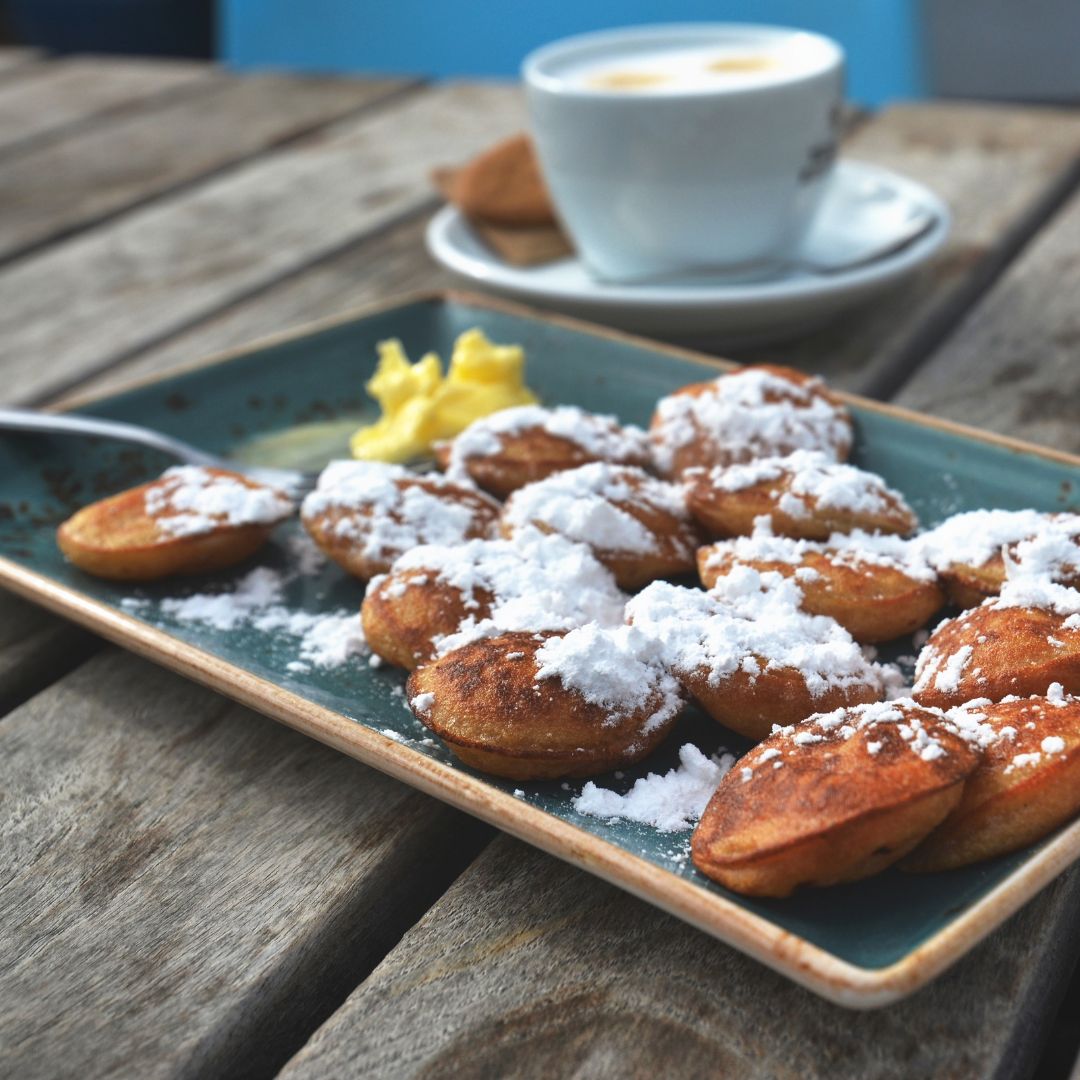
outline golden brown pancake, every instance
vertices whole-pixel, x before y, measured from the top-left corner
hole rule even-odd
[[[817,453],[798,451],[784,458],[761,459],[747,464],[687,473],[687,504],[693,517],[714,537],[751,535],[759,518],[769,521],[773,533],[794,538],[825,541],[834,533],[849,533],[855,530],[903,535],[914,531],[919,521],[900,493],[888,487],[879,476],[849,465],[836,463]]]
[[[998,701],[1010,695],[1044,694],[1051,683],[1061,683],[1068,693],[1080,692],[1080,616],[1062,613],[1049,606],[1020,605],[1023,596],[1010,595],[1010,585],[1006,585],[1001,598],[990,600],[938,625],[918,657],[913,695],[920,703],[946,708],[980,698]],[[1080,593],[1058,586],[1048,586],[1075,602],[1080,612]]]
[[[760,531],[749,537],[717,542],[698,550],[699,577],[708,589],[738,566],[749,566],[761,572],[774,571],[793,580],[802,594],[801,608],[808,613],[835,618],[858,642],[873,643],[891,640],[918,630],[944,605],[944,595],[935,575],[908,547],[908,542],[896,536],[857,533],[818,543],[774,536]]]
[[[650,427],[653,458],[661,475],[678,479],[687,468],[723,466],[751,461],[759,457],[783,456],[800,449],[821,451],[834,460],[845,460],[852,442],[852,424],[847,408],[828,390],[820,379],[781,365],[760,365],[744,368],[708,381],[689,385],[658,401]]]
[[[185,466],[167,470],[160,478],[86,506],[58,527],[57,542],[67,559],[89,574],[113,580],[150,581],[170,576],[206,573],[229,567],[251,556],[266,542],[275,524],[294,513],[293,505],[286,495],[237,473],[215,468]]]
[[[979,765],[968,779],[961,800],[947,818],[901,864],[903,869],[920,872],[948,870],[1005,854],[1035,843],[1080,812],[1080,699],[1062,694],[1060,686],[1054,686],[1048,696],[1013,699],[1002,703],[976,702],[950,712],[949,717],[983,729],[984,748]]]
[[[941,714],[907,700],[854,707],[814,717],[770,736],[737,762],[721,782],[694,833],[691,852],[696,868],[725,887],[747,895],[785,897],[802,885],[825,886],[872,876],[903,857],[948,816],[962,798],[965,780],[978,765],[978,750],[950,729]]]
[[[519,781],[591,776],[637,762],[651,753],[669,731],[683,705],[676,682],[659,667],[641,660],[632,629],[604,630],[594,625],[564,634],[515,632],[475,641],[417,668],[409,678],[407,692],[412,711],[466,764],[481,771]],[[616,662],[612,679],[590,687],[607,660]]]
[[[438,474],[415,474],[402,467],[372,461],[334,462],[321,475],[318,488],[303,501],[301,521],[318,546],[334,561],[352,575],[365,580],[385,572],[400,555],[423,543],[453,544],[491,536],[496,526],[500,506],[492,498],[464,484],[455,483]]]
[[[506,502],[501,519],[502,535],[512,537],[527,527],[557,534],[588,546],[598,560],[612,571],[620,588],[632,590],[654,579],[693,572],[695,552],[702,536],[687,514],[682,489],[657,479],[637,467],[594,463],[521,488]]]
[[[523,406],[502,411],[476,421],[451,443],[437,448],[438,461],[454,478],[465,474],[480,487],[503,499],[519,488],[557,473],[595,462],[644,466],[650,462],[646,434],[638,428],[620,425],[614,417],[596,414],[573,406],[546,408],[539,406]]]
[[[763,739],[775,725],[789,725],[817,711],[881,699],[884,690],[883,671],[866,660],[860,648],[835,621],[807,614],[799,609],[799,595],[792,583],[775,574],[760,574],[746,566],[718,582],[716,594],[656,581],[627,604],[627,619],[655,642],[666,666],[713,719],[748,738]]]

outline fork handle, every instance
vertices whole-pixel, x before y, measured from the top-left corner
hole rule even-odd
[[[47,434],[74,434],[107,438],[133,443],[166,453],[188,464],[218,467],[222,465],[221,459],[161,433],[134,424],[78,415],[45,413],[34,410],[0,408],[0,430],[32,432]]]

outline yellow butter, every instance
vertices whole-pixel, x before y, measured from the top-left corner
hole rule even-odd
[[[534,403],[537,399],[524,383],[525,351],[518,345],[495,345],[477,328],[459,335],[453,350],[448,373],[444,378],[439,357],[432,352],[411,365],[399,340],[381,342],[378,347],[379,361],[375,374],[366,384],[367,391],[379,403],[382,415],[379,420],[356,431],[349,442],[355,458],[403,463],[429,455],[435,442],[455,436],[474,420],[508,407]]]

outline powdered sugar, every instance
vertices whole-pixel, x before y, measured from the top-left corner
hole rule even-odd
[[[792,669],[800,673],[813,697],[832,689],[867,685],[883,688],[883,667],[868,661],[850,635],[834,619],[806,614],[799,607],[801,595],[796,584],[774,572],[761,573],[749,567],[737,567],[709,593],[656,581],[627,603],[627,617],[655,642],[666,664],[678,674],[706,673],[711,685],[717,685],[740,669],[754,676],[770,670]]]
[[[915,517],[900,493],[890,488],[880,476],[851,465],[839,463],[820,451],[798,450],[788,456],[767,458],[727,467],[715,467],[708,472],[708,484],[719,491],[735,492],[767,482],[779,482],[782,489],[774,493],[778,508],[791,517],[807,517],[816,509],[872,515],[903,513]]]
[[[449,475],[465,475],[468,459],[497,454],[503,449],[503,438],[518,436],[532,430],[538,430],[567,441],[597,461],[636,463],[646,461],[648,457],[647,438],[644,431],[634,426],[622,426],[614,416],[591,413],[576,406],[562,405],[551,408],[534,405],[527,405],[502,410],[473,422],[453,441],[448,471]]]
[[[477,491],[437,474],[418,475],[401,466],[369,461],[338,461],[330,464],[320,475],[317,488],[306,497],[300,514],[306,522],[330,511],[347,511],[334,525],[335,532],[355,543],[360,555],[373,560],[387,560],[422,543],[451,544],[464,542],[468,536],[482,530],[484,520],[478,516],[477,501],[490,508],[493,519],[499,504]]]
[[[291,515],[296,507],[284,494],[264,485],[246,483],[234,475],[217,473],[198,466],[177,466],[166,470],[158,481],[147,487],[144,497],[145,513],[154,519],[158,530],[174,537],[185,537],[205,534],[223,526],[272,525]]]
[[[827,541],[812,541],[775,535],[768,515],[763,515],[755,519],[753,534],[714,543],[705,564],[707,568],[717,568],[730,559],[741,562],[765,562],[799,564],[809,555],[821,555],[837,566],[858,569],[871,566],[882,566],[900,571],[914,580],[924,582],[935,581],[938,575],[926,562],[915,542],[893,534],[871,533],[858,529],[848,533],[833,533]],[[810,584],[817,580],[816,571],[806,566],[795,572],[796,579]]]
[[[1062,616],[1080,616],[1080,591],[1045,579],[1026,575],[1008,579],[1002,587],[999,597],[986,601],[988,605],[998,608],[1023,607],[1046,610]],[[1066,620],[1065,629],[1072,629]]]
[[[586,702],[606,709],[613,722],[658,702],[643,723],[643,732],[648,733],[675,716],[683,704],[678,683],[661,665],[655,642],[635,627],[624,625],[612,629],[591,624],[545,641],[536,651],[536,682],[556,677],[565,688],[577,692]]]
[[[527,527],[514,540],[472,541],[460,546],[419,546],[398,559],[390,572],[402,583],[419,579],[426,585],[430,580],[457,590],[463,596],[467,613],[456,632],[436,641],[439,655],[477,639],[511,631],[567,630],[592,622],[607,626],[621,625],[626,597],[616,586],[611,573],[594,558],[588,548],[558,535],[546,535]],[[482,592],[493,597],[490,609],[479,610],[474,597]]]
[[[515,491],[503,510],[503,521],[512,531],[538,524],[599,550],[636,554],[647,554],[657,551],[657,536],[623,506],[637,506],[653,512],[660,510],[684,521],[687,515],[684,496],[680,488],[652,477],[635,467],[594,463],[559,473]]]
[[[708,757],[694,745],[687,743],[679,749],[679,765],[662,775],[650,772],[646,777],[637,780],[629,791],[624,794],[601,788],[591,781],[586,783],[581,793],[573,802],[573,807],[579,814],[608,819],[618,819],[646,824],[663,833],[689,830],[702,815],[709,800],[722,779],[734,764],[734,756],[724,750]]]
[[[803,449],[828,451],[834,459],[846,452],[852,438],[845,408],[833,404],[823,393],[823,384],[816,379],[801,384],[761,369],[751,368],[716,378],[702,394],[677,393],[661,399],[657,404],[653,436],[653,456],[662,473],[672,473],[676,451],[704,439],[716,445],[720,459],[734,461]]]

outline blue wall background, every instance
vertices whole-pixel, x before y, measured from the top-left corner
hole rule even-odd
[[[615,26],[674,21],[736,21],[772,23],[816,30],[838,39],[847,51],[849,97],[863,104],[877,105],[892,99],[924,96],[925,76],[916,0],[670,0],[471,0],[221,0],[219,42],[223,61],[236,68],[282,68],[305,71],[410,74],[436,77],[516,75],[521,59],[531,48],[569,34]]]

